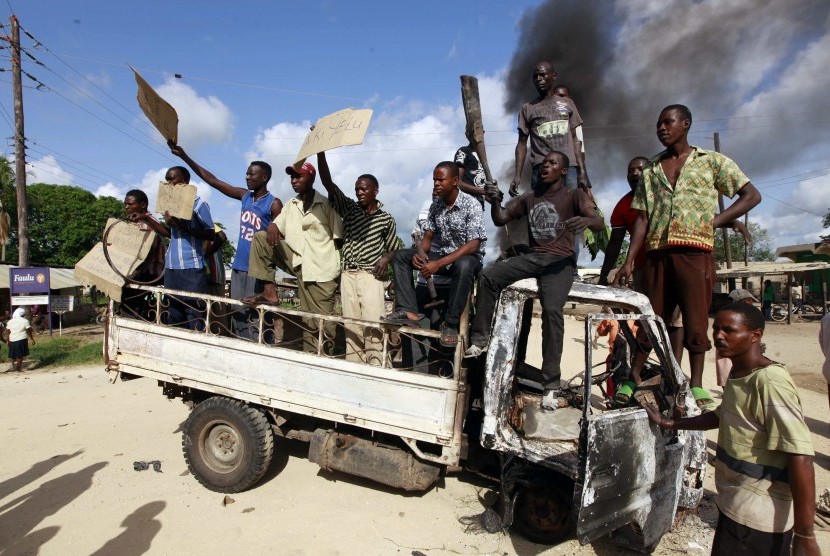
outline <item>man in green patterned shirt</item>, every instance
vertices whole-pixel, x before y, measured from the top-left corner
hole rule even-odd
[[[631,206],[640,212],[634,224],[627,260],[616,276],[615,283],[627,282],[632,274],[635,257],[643,246],[646,250],[644,289],[656,314],[669,322],[675,307],[680,307],[684,328],[668,327],[669,335],[676,340],[681,334],[690,359],[692,392],[700,408],[707,410],[714,409],[714,401],[702,385],[705,354],[711,347],[707,332],[708,316],[715,279],[715,268],[712,252],[714,248],[714,229],[739,218],[760,202],[762,196],[733,161],[722,154],[688,145],[688,134],[692,121],[691,111],[684,105],[670,105],[662,110],[656,126],[658,140],[666,147],[664,151],[653,157],[645,167]],[[649,346],[645,331],[641,329],[637,337],[644,349],[637,352],[632,369],[636,383],[648,355]],[[718,214],[718,193],[738,198],[729,208]]]

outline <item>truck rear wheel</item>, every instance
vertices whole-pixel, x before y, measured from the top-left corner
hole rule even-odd
[[[185,460],[191,472],[201,484],[210,490],[225,493],[240,492],[254,485],[268,469],[273,455],[274,441],[272,430],[263,412],[236,400],[222,397],[212,397],[197,405],[192,411],[184,425],[182,446]]]
[[[556,544],[569,538],[573,529],[573,515],[571,509],[572,500],[561,489],[554,486],[538,486],[526,487],[517,497],[514,508],[513,525],[519,534],[531,541],[541,544]]]

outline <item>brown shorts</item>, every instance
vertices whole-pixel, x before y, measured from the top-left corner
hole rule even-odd
[[[712,348],[708,335],[708,317],[716,275],[714,261],[710,252],[692,248],[673,248],[647,252],[644,270],[644,288],[656,315],[661,316],[666,323],[672,323],[674,311],[678,306],[683,319],[684,347],[691,353],[702,353]]]
[[[632,275],[632,289],[637,292],[647,295],[645,287],[645,273],[644,268],[634,268]],[[683,326],[683,319],[678,305],[675,309],[670,319],[665,321],[667,327],[682,328]]]

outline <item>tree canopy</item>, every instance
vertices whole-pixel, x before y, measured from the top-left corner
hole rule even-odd
[[[110,197],[98,197],[81,187],[38,183],[26,187],[29,204],[29,214],[30,258],[32,263],[59,266],[72,266],[79,260],[101,239],[106,221],[110,217],[122,217],[124,212],[123,201]],[[16,201],[3,195],[3,204],[8,208],[11,217],[10,244],[7,251],[7,261],[16,263],[18,255],[17,230]]]
[[[749,228],[752,238],[752,242],[749,246],[748,257],[749,262],[772,261],[776,260],[772,246],[772,241],[767,230],[756,223],[750,221]],[[743,238],[740,234],[733,231],[729,231],[729,241],[731,257],[733,262],[742,262],[744,259],[744,243]],[[722,230],[717,230],[715,234],[715,243],[713,256],[717,262],[725,261],[725,253]]]

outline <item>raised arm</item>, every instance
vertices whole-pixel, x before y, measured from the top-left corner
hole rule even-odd
[[[243,188],[234,186],[217,178],[214,174],[204,168],[187,155],[183,148],[171,142],[167,142],[170,148],[172,153],[182,159],[193,171],[197,175],[209,185],[229,197],[241,200],[248,191],[247,188]]]
[[[334,183],[332,179],[326,156],[324,151],[317,154],[318,170],[319,177],[327,192],[331,195],[332,189],[338,187]]]

